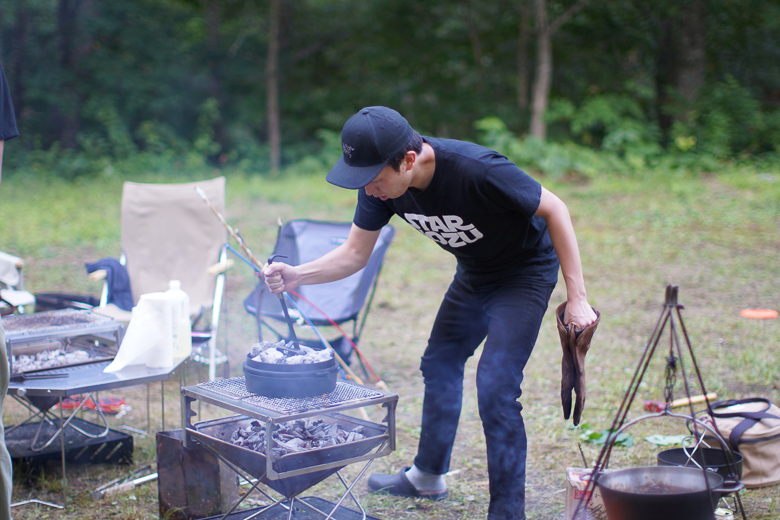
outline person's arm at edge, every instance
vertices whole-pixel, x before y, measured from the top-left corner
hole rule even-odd
[[[573,323],[577,329],[583,329],[595,321],[596,316],[587,299],[581,260],[577,241],[570,215],[564,202],[542,186],[539,207],[536,212],[536,216],[541,216],[546,222],[552,243],[560,262],[567,293],[567,304],[564,319],[565,324]]]
[[[291,266],[280,262],[267,265],[263,271],[266,280],[266,284],[273,293],[292,290],[301,285],[320,284],[342,279],[353,274],[366,266],[370,257],[381,230],[373,231],[364,230],[352,224],[347,240],[335,249],[315,260],[298,266]]]

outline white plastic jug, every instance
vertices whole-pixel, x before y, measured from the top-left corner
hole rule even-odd
[[[187,357],[191,354],[192,349],[191,334],[190,309],[190,303],[188,294],[181,289],[181,284],[179,280],[171,280],[169,283],[169,288],[165,293],[173,300],[174,346],[174,358],[179,359]]]

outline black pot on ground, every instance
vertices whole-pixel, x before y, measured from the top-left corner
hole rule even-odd
[[[301,364],[284,364],[264,363],[252,360],[247,354],[247,360],[243,363],[243,367],[247,389],[252,393],[268,397],[285,398],[297,398],[310,397],[330,393],[335,389],[338,375],[338,367],[334,357],[324,362]]]
[[[678,466],[695,468],[704,467],[715,469],[720,476],[727,480],[732,477],[727,456],[723,450],[718,448],[700,448],[694,452],[692,457],[689,457],[690,449],[688,449],[688,454],[684,448],[678,448],[666,450],[659,452],[657,456],[658,466]],[[733,455],[738,479],[742,480],[742,470],[743,456],[737,452],[731,452]]]
[[[609,520],[713,520],[718,497],[727,490],[722,489],[724,479],[716,473],[676,466],[652,466],[617,470],[599,475],[598,484]]]

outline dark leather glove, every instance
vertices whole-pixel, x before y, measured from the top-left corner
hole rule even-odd
[[[573,424],[578,426],[585,405],[586,395],[585,358],[594,334],[600,321],[600,313],[593,309],[597,317],[595,321],[584,329],[575,331],[573,326],[569,327],[563,324],[566,301],[556,309],[556,319],[563,352],[562,367],[561,397],[565,420],[569,418],[572,399],[571,392],[572,388],[576,396],[574,401]],[[573,366],[573,378],[568,375],[571,371],[569,365]]]
[[[570,341],[568,328],[563,323],[563,319],[566,303],[565,301],[556,310],[556,321],[562,349],[561,374],[561,389],[560,393],[564,419],[567,420],[571,417],[572,403],[572,394],[575,384],[576,372],[574,363],[569,345]]]
[[[574,390],[576,395],[573,414],[573,424],[578,425],[580,421],[582,413],[584,409],[586,394],[585,357],[590,347],[591,341],[598,325],[600,320],[600,313],[593,309],[597,317],[595,321],[582,330],[574,332],[574,339],[570,341],[570,345],[576,373]]]

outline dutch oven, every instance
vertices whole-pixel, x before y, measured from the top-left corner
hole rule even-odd
[[[651,466],[618,470],[602,474],[597,482],[609,520],[713,520],[718,497],[723,493],[727,493],[733,490],[723,489],[724,479],[716,473],[698,469],[675,466]]]
[[[254,360],[248,354],[243,366],[247,389],[252,393],[268,397],[285,398],[298,398],[311,397],[332,392],[335,388],[338,374],[338,367],[334,357],[322,362],[297,364],[273,363],[266,363]]]
[[[681,448],[670,449],[662,451],[657,454],[658,466],[679,466],[697,468],[703,466],[713,469],[726,480],[734,479],[734,475],[730,475],[731,472],[729,462],[723,449],[715,448],[703,448],[699,447],[693,453],[693,457],[689,456],[690,449],[687,454],[685,449]],[[732,452],[734,458],[732,467],[736,466],[737,473],[736,477],[741,481],[742,475],[742,470],[743,456],[737,452]]]

